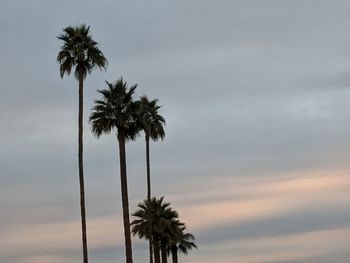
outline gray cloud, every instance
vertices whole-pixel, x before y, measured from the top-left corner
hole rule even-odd
[[[113,81],[123,75],[130,84],[139,83],[136,97],[144,94],[159,98],[163,107],[161,111],[167,121],[165,141],[151,144],[152,154],[153,188],[156,195],[172,195],[176,192],[196,191],[202,187],[206,189],[210,181],[243,176],[273,176],[277,180],[281,175],[295,171],[333,170],[349,170],[348,160],[350,145],[348,73],[350,67],[348,1],[219,1],[179,1],[175,2],[153,1],[146,3],[119,3],[109,0],[86,4],[79,0],[52,2],[38,0],[22,3],[4,0],[0,12],[0,30],[2,37],[0,52],[1,85],[0,90],[0,209],[1,233],[20,224],[44,223],[79,219],[76,151],[77,81],[71,76],[60,79],[55,59],[60,46],[56,37],[68,24],[89,23],[94,37],[110,61],[107,72],[95,72],[86,79],[85,100],[85,164],[88,214],[91,218],[120,212],[120,201],[117,146],[114,134],[97,139],[91,135],[87,121],[92,102],[97,96],[96,89],[105,88],[104,80]],[[296,212],[279,217],[243,224],[242,228],[228,224],[198,233],[199,242],[218,249],[214,242],[223,243],[232,238],[237,240],[256,236],[287,234],[341,227],[349,224],[343,205]],[[127,144],[130,199],[132,209],[145,195],[144,143],[142,138]],[[336,255],[312,256],[291,262],[327,262],[334,257],[339,263],[346,262],[347,253],[341,251]],[[113,248],[91,253],[94,259],[109,263],[112,258],[122,258],[124,253],[114,252]],[[67,253],[58,257],[66,261],[76,257]],[[228,259],[234,255],[227,250],[223,255]],[[27,262],[24,254],[18,262]],[[14,262],[14,258],[6,257],[7,262]],[[201,258],[198,251],[194,260]],[[35,256],[28,250],[28,256]],[[138,252],[145,248],[137,247]]]
[[[218,243],[228,241],[246,239],[255,239],[289,235],[320,231],[321,230],[330,230],[340,228],[350,228],[349,213],[345,209],[345,205],[340,212],[340,207],[334,208],[327,206],[321,209],[303,210],[288,213],[274,217],[240,224],[229,224],[205,231],[201,232],[198,236],[202,243],[207,245],[212,242]]]

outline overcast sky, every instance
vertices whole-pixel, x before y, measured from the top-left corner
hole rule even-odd
[[[96,90],[106,88],[105,80],[113,82],[122,76],[130,85],[137,83],[136,97],[146,94],[151,98],[158,98],[162,107],[160,112],[167,121],[165,141],[151,144],[152,184],[154,196],[164,196],[180,214],[181,219],[195,236],[199,250],[180,257],[180,262],[195,263],[330,263],[348,263],[350,256],[350,1],[297,0],[157,1],[128,1],[106,0],[97,1],[65,0],[58,1],[38,0],[24,1],[0,0],[0,122],[0,258],[3,263],[71,263],[81,261],[81,246],[77,144],[78,85],[73,76],[60,78],[56,57],[61,45],[56,37],[65,26],[85,23],[91,26],[92,35],[109,61],[107,72],[94,71],[85,81],[85,114],[84,149],[90,262],[123,262],[124,257],[119,168],[116,139],[113,133],[97,139],[91,134],[88,119],[94,99],[99,98]],[[138,140],[127,144],[130,211],[134,211],[146,195],[144,140],[141,136]],[[147,242],[133,238],[134,262],[144,262],[147,258]]]

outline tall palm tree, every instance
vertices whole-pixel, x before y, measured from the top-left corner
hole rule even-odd
[[[90,27],[84,24],[79,26],[69,26],[63,29],[63,33],[56,38],[63,41],[63,44],[57,56],[57,60],[60,65],[60,75],[62,79],[65,74],[70,75],[72,68],[75,67],[74,74],[79,83],[79,105],[78,128],[78,156],[79,172],[80,194],[81,220],[82,224],[83,261],[83,262],[88,263],[87,238],[86,223],[85,200],[84,180],[83,163],[83,82],[87,75],[91,73],[93,69],[97,68],[101,69],[106,69],[108,62],[101,51],[98,47],[98,43],[94,41],[90,33]]]
[[[132,98],[137,85],[134,85],[129,88],[127,87],[127,83],[121,78],[113,84],[106,81],[108,88],[103,90],[97,90],[103,97],[99,100],[95,100],[95,105],[90,116],[90,120],[93,133],[99,138],[103,133],[108,134],[115,128],[119,146],[120,172],[123,216],[125,242],[126,258],[126,263],[132,263],[132,248],[130,230],[129,208],[128,199],[127,174],[126,161],[125,144],[127,140],[134,140],[140,131],[136,123],[136,105]]]
[[[145,136],[146,148],[146,155],[147,177],[147,198],[150,199],[151,195],[150,169],[150,149],[149,144],[151,138],[155,142],[160,139],[163,140],[165,136],[164,127],[165,123],[165,119],[160,115],[159,116],[158,110],[162,107],[158,105],[158,99],[154,99],[150,101],[146,96],[142,96],[138,102],[139,107],[138,108],[138,121],[140,126],[144,132]]]
[[[146,96],[142,96],[137,103],[138,103],[138,121],[140,126],[144,132],[145,136],[146,150],[146,158],[147,180],[147,199],[150,200],[151,194],[151,189],[150,166],[150,139],[156,141],[159,139],[163,140],[165,136],[164,128],[165,122],[164,118],[157,113],[161,106],[157,105],[159,99],[150,100]],[[152,236],[149,240],[149,257],[150,263],[153,263]]]
[[[176,220],[178,217],[178,213],[170,208],[170,203],[163,202],[164,198],[162,197],[158,199],[154,196],[153,198],[144,200],[142,204],[138,204],[139,210],[132,214],[132,215],[138,219],[133,220],[132,225],[132,233],[140,238],[150,239],[152,236],[152,240],[154,251],[154,259],[155,263],[161,263],[160,258],[161,242],[165,232],[170,228],[172,220]],[[164,254],[166,258],[166,254],[162,253],[162,262],[165,263]]]

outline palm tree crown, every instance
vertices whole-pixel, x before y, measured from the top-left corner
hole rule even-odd
[[[92,125],[92,132],[98,137],[103,133],[109,134],[113,128],[116,128],[118,134],[122,132],[126,139],[134,140],[140,130],[136,122],[137,117],[136,114],[136,105],[132,98],[137,85],[133,85],[128,89],[127,82],[124,82],[122,78],[113,84],[106,81],[108,88],[103,90],[97,90],[102,95],[102,99],[93,101],[96,103],[90,116],[90,121]]]
[[[87,76],[94,68],[105,69],[108,63],[107,59],[105,58],[103,54],[97,46],[99,44],[93,40],[90,34],[90,27],[84,24],[83,25],[72,27],[74,26],[69,26],[64,29],[64,33],[57,37],[58,39],[63,41],[63,46],[58,54],[57,59],[60,65],[60,74],[62,79],[65,73],[69,76],[72,69],[75,65],[75,70],[74,75],[78,80],[81,76],[84,80]]]
[[[195,243],[194,244],[195,239],[194,235],[190,233],[184,233],[182,237],[179,241],[178,249],[182,252],[182,253],[187,254],[190,249],[191,251],[193,247],[194,248],[198,249]]]
[[[137,204],[140,209],[133,213],[132,215],[138,219],[133,220],[131,224],[133,224],[132,233],[139,236],[139,238],[144,238],[148,239],[152,233],[158,234],[159,236],[163,235],[164,231],[171,226],[171,220],[178,218],[178,212],[174,210],[170,207],[170,203],[164,201],[163,203],[164,197],[159,198],[153,197],[154,198],[144,200],[143,203]]]
[[[156,141],[159,139],[163,140],[165,136],[164,127],[165,123],[165,119],[160,115],[159,116],[158,110],[162,107],[158,105],[158,99],[154,99],[150,101],[146,96],[142,96],[138,102],[139,106],[138,111],[138,120],[140,125],[144,131],[146,136],[149,136],[152,140]]]
[[[178,216],[178,213],[170,207],[170,203],[163,202],[164,198],[162,197],[158,199],[154,197],[153,198],[147,199],[142,203],[138,205],[140,209],[131,215],[137,218],[131,222],[133,234],[145,239],[152,240],[152,244],[154,249],[154,257],[155,263],[160,263],[160,257],[159,253],[162,249],[162,262],[166,263],[166,249],[162,244],[164,239],[168,234],[171,230],[172,222],[177,220]]]
[[[198,249],[197,248],[196,244],[194,243],[195,239],[194,235],[184,231],[187,229],[183,226],[179,226],[174,232],[177,233],[169,238],[169,242],[168,253],[170,253],[172,249],[176,249],[176,251],[178,250],[185,254],[188,254],[188,251],[193,249],[194,248]]]
[[[167,255],[171,254],[172,256],[172,261],[173,263],[177,263],[178,261],[178,251],[182,252],[184,254],[188,254],[188,251],[193,249],[194,248],[198,249],[197,248],[196,244],[194,243],[195,239],[194,235],[184,231],[186,230],[185,225],[181,225],[177,226],[175,224],[174,228],[173,235],[169,236],[168,242],[167,245]]]
[[[162,263],[167,263],[167,255],[172,254],[173,263],[178,263],[177,255],[178,251],[186,254],[193,248],[197,248],[194,242],[195,238],[192,234],[185,232],[186,230],[185,224],[179,221],[179,213],[170,207],[170,203],[163,202],[164,198],[162,197],[158,199],[155,197],[152,198],[144,200],[143,203],[138,204],[139,209],[132,214],[135,218],[132,222],[132,233],[140,238],[151,240],[154,248],[154,255],[155,263],[159,263],[160,259],[159,252],[162,251]]]

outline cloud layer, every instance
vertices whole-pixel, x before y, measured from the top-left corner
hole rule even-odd
[[[95,72],[85,81],[85,163],[89,244],[91,261],[105,263],[124,259],[116,137],[112,134],[96,139],[90,132],[87,120],[98,89],[105,88],[105,80],[114,81],[122,75],[131,84],[138,83],[137,97],[144,94],[159,98],[162,105],[161,112],[167,121],[165,142],[151,143],[153,193],[170,201],[197,238],[199,250],[180,258],[181,262],[306,263],[347,263],[349,258],[350,224],[348,207],[350,180],[350,131],[349,116],[350,26],[348,1],[219,1],[179,1],[175,2],[153,1],[146,3],[104,0],[97,3],[87,3],[80,0],[53,2],[35,0],[23,3],[4,0],[0,11],[1,48],[0,127],[0,257],[3,263],[79,262],[81,255],[76,149],[77,83],[73,77],[60,78],[55,59],[60,46],[56,36],[69,24],[87,23],[110,63],[107,72]],[[141,138],[127,145],[130,204],[131,212],[146,195],[144,144]],[[147,243],[134,239],[135,262],[142,262],[147,254]]]

